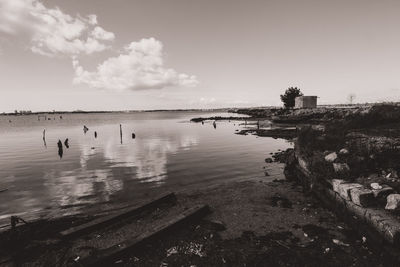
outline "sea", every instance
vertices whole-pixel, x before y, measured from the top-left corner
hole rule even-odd
[[[189,189],[198,189],[214,184],[264,175],[265,158],[270,157],[270,153],[293,146],[288,140],[234,134],[239,130],[249,126],[238,120],[217,121],[214,128],[213,121],[205,121],[204,124],[189,122],[192,117],[235,116],[235,113],[221,113],[201,111],[161,111],[159,112],[93,113],[82,114],[74,113],[38,115],[0,115],[0,225],[6,226],[13,214],[27,220],[31,220],[81,214],[96,214],[142,201],[154,195],[164,192],[177,192]],[[85,133],[84,126],[88,128]]]

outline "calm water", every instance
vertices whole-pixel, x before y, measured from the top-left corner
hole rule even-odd
[[[171,190],[179,191],[191,187],[200,187],[218,181],[263,175],[264,160],[268,153],[291,146],[286,140],[235,135],[235,130],[241,128],[237,122],[217,122],[217,129],[213,128],[212,123],[190,123],[189,119],[196,116],[228,115],[193,112],[153,112],[148,113],[114,114],[64,114],[60,120],[59,115],[49,115],[56,120],[38,120],[38,115],[22,116],[0,116],[0,189],[9,189],[0,193],[0,223],[4,225],[10,215],[19,215],[23,218],[30,219],[95,211],[116,205],[126,204],[160,191]],[[64,146],[62,158],[58,155],[57,140],[63,141],[69,139],[69,149]],[[46,146],[42,138],[43,129],[46,129]],[[120,122],[123,130],[122,145],[119,130]],[[84,135],[83,124],[90,130]],[[133,131],[136,135],[136,139],[130,138]],[[98,134],[97,138],[93,137],[95,130]]]

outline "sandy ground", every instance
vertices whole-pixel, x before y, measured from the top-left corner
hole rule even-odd
[[[197,204],[208,204],[212,210],[211,214],[191,225],[177,229],[162,237],[143,244],[142,248],[131,252],[107,265],[124,266],[393,266],[393,262],[386,256],[370,247],[367,240],[355,233],[332,213],[321,206],[316,199],[304,192],[300,186],[285,180],[283,173],[283,164],[271,163],[266,166],[270,176],[256,177],[231,181],[202,188],[192,189],[177,193],[179,205],[191,207]],[[54,230],[52,236],[36,235],[35,242],[42,244],[31,250],[36,254],[27,258],[33,266],[55,265],[66,266],[79,266],[79,261],[75,262],[73,258],[80,255],[64,257],[62,263],[52,264],[46,254],[53,253],[50,240],[57,238]],[[65,222],[57,228],[57,221],[52,222],[43,222],[40,227],[45,227],[47,223],[60,230],[68,226]],[[32,249],[32,241],[27,246]],[[36,242],[41,239],[48,241]],[[225,225],[225,230],[220,226]],[[8,266],[14,266],[9,262]]]
[[[381,253],[369,247],[368,241],[355,233],[332,213],[320,205],[315,198],[304,193],[301,186],[285,180],[283,174],[283,164],[274,163],[267,165],[270,176],[249,178],[182,193],[178,195],[179,200],[188,204],[207,203],[214,211],[205,219],[222,222],[226,225],[226,229],[213,235],[214,240],[201,239],[186,233],[186,243],[181,240],[170,241],[170,247],[174,242],[181,243],[181,247],[186,247],[191,243],[196,242],[201,245],[204,256],[188,255],[185,251],[166,257],[169,248],[164,244],[159,245],[158,262],[137,261],[137,265],[154,266],[164,263],[170,266],[188,266],[192,264],[198,266],[274,266],[278,265],[293,266],[391,266],[391,260]]]

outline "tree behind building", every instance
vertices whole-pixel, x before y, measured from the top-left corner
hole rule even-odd
[[[281,94],[280,96],[281,100],[284,104],[285,108],[293,108],[295,105],[295,98],[299,96],[302,96],[303,94],[299,88],[295,87],[289,87],[282,96]]]

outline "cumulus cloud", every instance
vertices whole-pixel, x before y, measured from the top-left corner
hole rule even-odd
[[[96,70],[92,72],[83,69],[76,57],[72,61],[75,72],[74,84],[86,84],[91,87],[105,89],[111,89],[121,91],[129,89],[131,90],[150,89],[159,89],[171,86],[196,86],[198,82],[195,76],[191,76],[182,73],[178,73],[173,69],[164,67],[162,51],[163,47],[161,42],[153,38],[143,39],[137,42],[133,42],[126,46],[123,53],[116,57],[109,58],[102,63],[98,65]]]
[[[115,39],[115,37],[114,33],[106,31],[101,27],[100,26],[96,26],[92,32],[91,31],[91,36],[99,40],[111,41]]]
[[[57,7],[53,8],[46,7],[38,0],[0,0],[0,32],[16,36],[25,36],[29,38],[31,52],[46,56],[71,56],[75,76],[73,80],[75,84],[85,84],[95,88],[119,90],[159,89],[171,86],[195,86],[198,82],[195,76],[190,76],[186,74],[177,72],[173,69],[164,67],[162,51],[163,47],[161,42],[153,38],[143,39],[138,42],[133,42],[124,48],[122,53],[118,56],[109,58],[99,65],[95,71],[91,72],[84,69],[78,60],[79,56],[103,51],[111,47],[111,42],[115,40],[115,35],[100,26],[96,15],[92,14],[85,16],[78,15],[74,16],[65,13]]]
[[[47,8],[42,3],[37,0],[0,0],[0,31],[11,34],[29,33],[31,40],[31,50],[35,53],[48,56],[61,55],[68,55],[89,54],[105,50],[110,47],[109,42],[114,40],[114,34],[105,30],[101,27],[97,25],[97,19],[96,15],[89,15],[85,17],[79,16],[72,16],[61,11],[58,7],[54,8]]]

